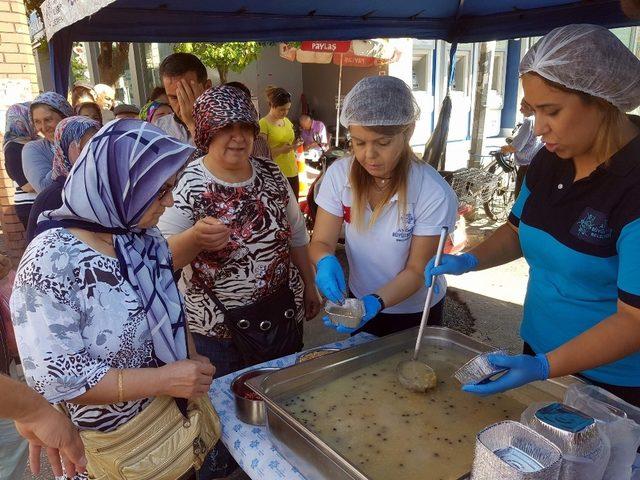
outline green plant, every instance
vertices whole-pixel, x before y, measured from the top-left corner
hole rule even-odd
[[[238,73],[243,71],[249,64],[257,58],[262,48],[261,44],[257,42],[228,42],[226,43],[179,43],[174,46],[174,50],[177,52],[191,53],[197,56],[207,67],[214,68],[218,71],[221,83],[226,83],[228,72],[233,71]]]

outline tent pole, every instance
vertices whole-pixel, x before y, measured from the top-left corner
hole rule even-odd
[[[340,53],[339,77],[338,88],[337,105],[336,124],[335,147],[338,147],[339,143],[340,114],[341,106],[341,85],[342,81],[343,59],[343,53]]]

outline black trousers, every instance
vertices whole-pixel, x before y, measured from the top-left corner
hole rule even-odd
[[[577,373],[578,377],[593,385],[600,387],[636,407],[640,407],[640,387],[629,387],[619,386],[598,382]],[[526,341],[523,348],[523,354],[535,355],[536,353]]]
[[[368,322],[360,329],[352,333],[352,336],[362,332],[366,332],[381,337],[414,327],[419,326],[423,312],[417,312],[415,313],[402,314],[380,313]],[[429,314],[428,325],[433,326],[442,326],[444,298],[432,307]]]
[[[299,178],[297,175],[294,177],[286,177],[292,189],[295,196],[296,200],[299,198],[300,186],[299,182]]]

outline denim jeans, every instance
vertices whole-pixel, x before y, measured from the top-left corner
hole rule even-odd
[[[220,339],[193,333],[192,334],[197,352],[201,355],[207,357],[216,368],[214,379],[250,366],[245,363],[240,354],[230,339]],[[199,480],[206,480],[227,477],[239,467],[228,450],[220,440],[209,454],[199,472]]]

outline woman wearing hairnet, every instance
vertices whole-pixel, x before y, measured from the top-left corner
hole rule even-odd
[[[344,273],[334,254],[341,228],[344,222],[346,250],[349,267],[349,290],[354,296],[363,300],[365,312],[358,327],[353,329],[340,324],[336,329],[343,334],[362,330],[380,336],[418,325],[426,297],[426,289],[423,284],[423,271],[428,259],[435,253],[442,225],[453,229],[456,219],[457,199],[450,187],[433,168],[417,159],[409,144],[419,110],[407,85],[399,79],[385,76],[363,78],[346,96],[340,121],[350,131],[353,156],[337,161],[328,169],[317,198],[318,210],[310,251],[312,259],[317,266],[316,284],[324,295],[333,302],[340,302],[347,293]],[[434,298],[430,319],[432,324],[440,324],[446,286],[443,282]],[[325,319],[327,326],[334,326]]]
[[[640,62],[609,30],[593,25],[569,25],[554,30],[540,40],[523,58],[520,69],[526,102],[534,108],[537,133],[547,146],[536,155],[529,169],[521,192],[507,222],[488,239],[468,253],[457,256],[444,256],[441,266],[434,268],[431,260],[425,272],[428,279],[431,274],[457,274],[498,266],[523,256],[531,268],[520,334],[525,342],[524,355],[511,356],[495,355],[491,360],[495,365],[509,369],[505,375],[487,384],[464,387],[466,391],[482,395],[501,392],[533,381],[577,373],[636,406],[640,406],[640,135],[640,118],[624,114],[640,105]]]

